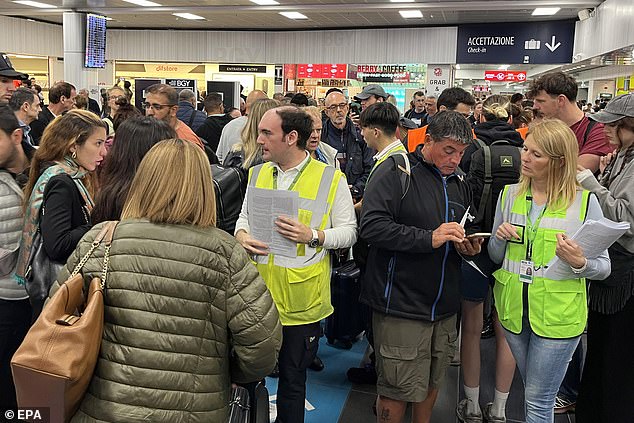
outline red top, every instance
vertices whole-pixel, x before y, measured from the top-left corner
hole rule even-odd
[[[614,146],[610,145],[608,140],[604,132],[604,125],[597,122],[592,128],[587,137],[587,139],[584,144],[584,135],[587,129],[589,123],[589,119],[585,114],[582,119],[570,127],[575,134],[578,141],[579,149],[579,155],[588,154],[600,156],[606,155],[614,150]]]

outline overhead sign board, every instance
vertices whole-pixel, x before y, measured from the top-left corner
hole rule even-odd
[[[458,25],[457,64],[499,64],[503,63],[514,64],[559,64],[572,62],[575,26],[574,21],[549,21],[545,22],[514,23],[478,24]]]
[[[496,70],[486,70],[484,78],[486,81],[509,82],[522,82],[526,81],[527,75],[525,71],[518,71]]]
[[[219,72],[226,72],[247,73],[266,73],[267,69],[266,65],[228,65],[223,64],[219,65]]]
[[[297,64],[297,78],[347,78],[347,64]]]

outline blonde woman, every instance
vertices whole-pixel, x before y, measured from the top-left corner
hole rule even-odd
[[[531,128],[521,152],[521,175],[519,184],[506,186],[498,201],[493,230],[494,236],[488,244],[488,252],[493,261],[503,266],[493,274],[495,278],[494,295],[499,319],[523,380],[525,388],[526,423],[553,423],[553,408],[557,392],[585,327],[587,318],[586,279],[603,280],[610,274],[610,260],[606,249],[598,258],[586,258],[580,246],[569,238],[587,219],[597,220],[604,217],[597,198],[581,188],[576,181],[578,146],[575,134],[560,120],[547,120]],[[545,277],[545,269],[556,256],[569,267],[564,280],[552,280]]]
[[[203,151],[188,141],[172,139],[159,142],[144,157],[133,180],[112,245],[104,297],[105,319],[100,355],[90,386],[72,422],[174,422],[195,421],[218,422],[228,421],[231,382],[244,383],[263,379],[274,366],[281,343],[281,326],[270,293],[244,250],[233,237],[216,228],[215,199],[209,163]],[[104,224],[99,224],[85,236],[69,259],[58,280],[64,280],[88,250]],[[85,274],[101,274],[102,258],[92,256],[81,271]]]
[[[109,110],[109,114],[103,118],[104,122],[108,125],[108,136],[113,137],[115,132],[114,125],[114,120],[116,116],[120,106],[122,100],[127,100],[126,93],[121,87],[115,86],[107,90],[107,105]]]
[[[244,191],[246,191],[246,183],[249,169],[254,166],[263,163],[261,146],[257,143],[258,133],[258,125],[265,112],[274,108],[279,107],[280,103],[274,99],[257,99],[251,107],[248,117],[247,123],[241,133],[241,141],[235,144],[225,159],[223,164],[226,166],[237,167],[243,169],[245,175],[243,179],[245,182]]]

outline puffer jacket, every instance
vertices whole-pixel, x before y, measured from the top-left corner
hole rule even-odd
[[[244,250],[234,238],[217,228],[203,228],[186,225],[162,225],[134,219],[121,221],[115,231],[105,292],[105,321],[100,354],[91,383],[73,422],[227,422],[231,381],[248,382],[262,379],[274,368],[281,343],[281,325],[271,295]],[[75,266],[86,253],[103,224],[99,224],[87,233],[69,259],[58,279],[64,281]],[[101,245],[86,264],[82,272],[85,276],[101,274],[104,249]],[[51,291],[52,296],[59,286],[56,282]]]
[[[17,300],[29,298],[24,286],[19,285],[13,275],[17,261],[23,225],[23,215],[22,206],[23,194],[21,188],[10,173],[4,170],[0,170],[0,299],[11,300]]]

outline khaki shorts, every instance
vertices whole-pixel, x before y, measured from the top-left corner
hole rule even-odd
[[[373,311],[373,323],[374,343],[376,358],[376,368],[378,377],[377,386],[377,394],[391,399],[408,402],[422,402],[426,397],[429,389],[435,389],[439,387],[456,350],[457,335],[456,326],[456,316],[432,323],[424,321],[401,318]]]

